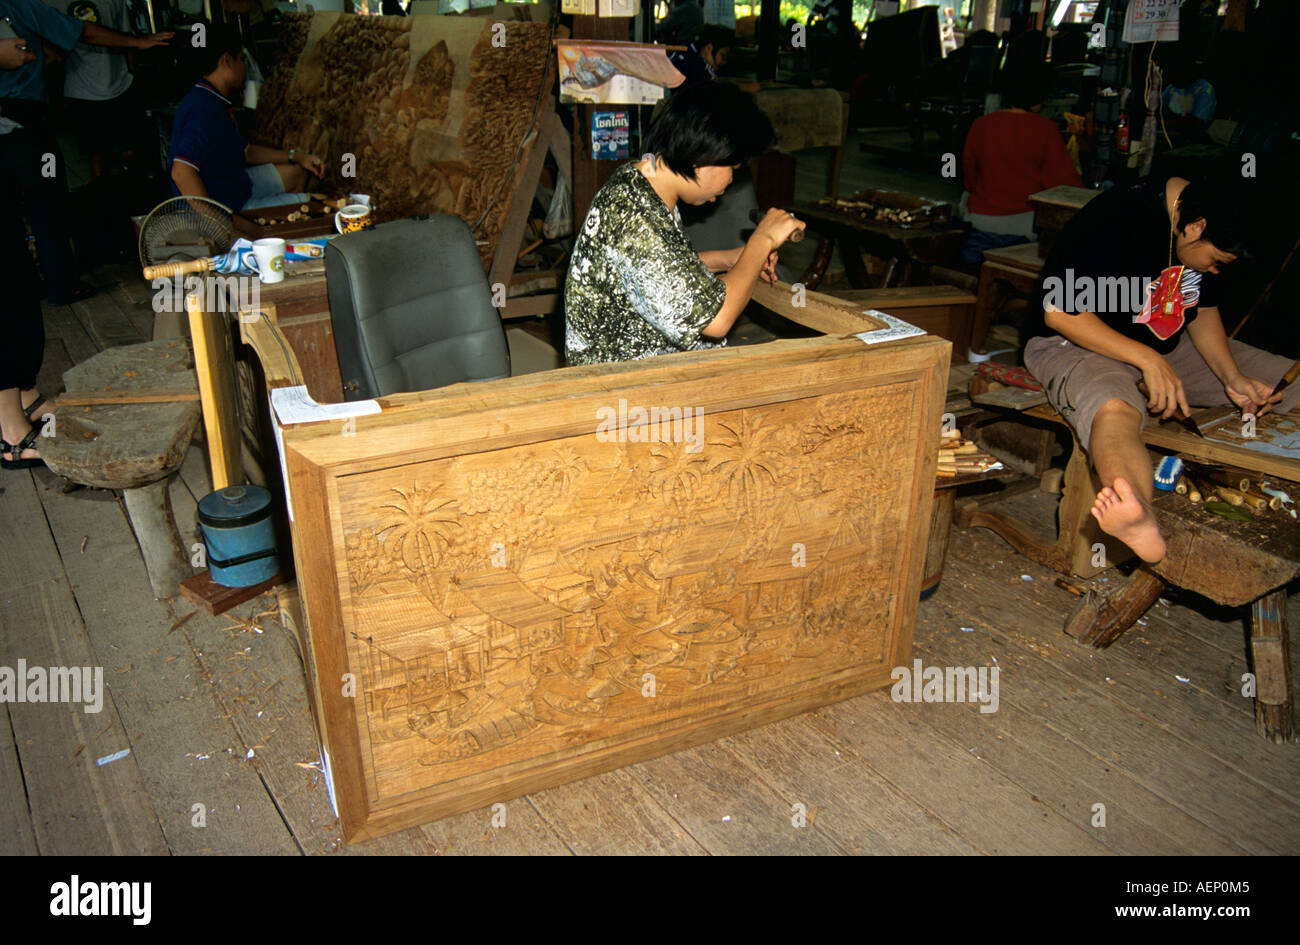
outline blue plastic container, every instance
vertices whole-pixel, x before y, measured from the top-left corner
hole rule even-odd
[[[217,584],[229,587],[246,587],[264,582],[279,573],[279,566],[271,513],[271,495],[265,488],[251,484],[228,487],[205,496],[198,504],[198,519],[205,543],[210,577]]]

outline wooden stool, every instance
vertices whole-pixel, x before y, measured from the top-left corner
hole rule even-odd
[[[181,581],[193,573],[172,514],[168,483],[182,462],[201,415],[191,351],[183,339],[166,339],[106,350],[63,373],[67,394],[59,398],[60,408],[54,419],[54,436],[41,439],[40,453],[49,469],[79,484],[122,491],[127,513],[136,536],[156,599],[174,596]],[[149,403],[150,397],[190,398]]]
[[[1043,261],[1039,254],[1039,244],[1035,242],[1014,245],[1003,248],[986,250],[980,272],[979,286],[970,342],[970,350],[982,353],[986,337],[994,316],[995,292],[997,283],[1006,282],[1022,293],[1032,298],[1037,289]]]
[[[1294,734],[1288,630],[1285,619],[1286,584],[1300,575],[1300,530],[1291,519],[1265,515],[1247,523],[1225,519],[1173,493],[1157,491],[1153,505],[1168,546],[1167,556],[1158,565],[1140,567],[1119,590],[1103,598],[1091,593],[1082,600],[1065,625],[1066,632],[1080,641],[1104,649],[1116,640],[1172,585],[1191,590],[1225,606],[1250,606],[1250,660],[1256,681],[1255,710],[1257,732],[1277,744],[1290,740]]]
[[[1247,523],[1226,520],[1173,493],[1157,490],[1153,504],[1169,550],[1158,566],[1141,565],[1117,592],[1104,596],[1090,591],[1067,620],[1063,630],[1081,643],[1107,648],[1141,617],[1171,585],[1189,589],[1225,606],[1251,606],[1251,660],[1256,682],[1255,710],[1257,731],[1274,742],[1290,741],[1294,733],[1288,631],[1285,621],[1285,584],[1300,575],[1300,529],[1289,519],[1264,517]],[[1100,484],[1076,436],[1058,507],[1058,537],[1051,543],[1031,536],[1020,523],[996,511],[980,509],[976,503],[959,505],[955,519],[959,527],[985,526],[1000,535],[1025,556],[1063,574],[1087,577],[1133,556],[1126,546],[1101,532],[1089,509]],[[1049,405],[1039,405],[1020,414],[1041,421],[1065,422]],[[1105,555],[1097,556],[1093,550],[1098,540],[1105,545]]]

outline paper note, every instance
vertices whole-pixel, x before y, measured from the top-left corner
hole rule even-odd
[[[305,386],[298,386],[278,388],[271,391],[271,403],[281,424],[290,424],[334,420],[381,413],[381,408],[377,401],[371,400],[330,404],[319,404],[310,397]]]
[[[875,310],[864,310],[864,314],[880,321],[885,322],[888,327],[867,332],[857,333],[856,337],[870,345],[926,334],[924,330],[910,324],[892,315]]]

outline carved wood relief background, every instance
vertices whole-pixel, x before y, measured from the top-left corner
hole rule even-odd
[[[603,442],[593,434],[355,474],[337,480],[343,543],[340,578],[347,661],[356,678],[364,770],[377,803],[515,759],[569,751],[585,741],[636,738],[763,692],[769,697],[850,668],[884,666],[897,635],[897,606],[907,577],[898,571],[916,472],[916,430],[919,384],[911,379],[883,386],[706,415],[698,452],[679,442]]]
[[[516,149],[529,131],[551,53],[548,24],[446,16],[374,17],[332,13],[284,14],[279,58],[270,70],[259,99],[255,141],[317,153],[332,171],[324,185],[342,193],[370,193],[382,219],[400,219],[420,213],[440,212],[460,215],[472,227],[487,214],[475,237],[488,243],[479,248],[486,262],[492,257],[510,204]],[[344,155],[355,158],[355,177],[343,177]]]

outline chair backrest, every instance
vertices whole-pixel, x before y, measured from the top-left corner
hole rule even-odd
[[[460,217],[440,214],[426,218],[395,221],[330,240],[325,252],[328,298],[346,400],[358,400],[396,393],[430,389],[465,381],[491,380],[510,376],[510,357],[505,334],[470,229]]]

